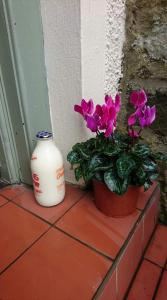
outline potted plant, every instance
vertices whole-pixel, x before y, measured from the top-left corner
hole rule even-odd
[[[156,106],[147,106],[147,97],[144,90],[133,91],[130,96],[130,103],[135,111],[128,117],[127,128],[125,132],[117,130],[117,117],[121,107],[121,99],[119,94],[117,94],[114,101],[111,96],[106,95],[104,104],[95,106],[92,100],[87,101],[83,99],[80,105],[75,105],[74,110],[82,115],[87,126],[92,132],[96,133],[96,136],[87,140],[87,141],[75,144],[72,149],[68,154],[67,158],[75,172],[75,177],[78,182],[82,177],[86,184],[92,180],[96,206],[106,215],[115,217],[122,216],[132,213],[135,209],[138,196],[142,187],[145,191],[149,189],[153,182],[158,176],[158,160],[166,160],[166,156],[162,153],[157,153],[153,152],[149,145],[144,143],[141,135],[144,128],[150,126],[156,118]]]

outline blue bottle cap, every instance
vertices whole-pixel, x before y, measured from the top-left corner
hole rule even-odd
[[[37,133],[36,137],[39,139],[45,139],[50,138],[54,135],[50,132],[46,131],[41,131]]]

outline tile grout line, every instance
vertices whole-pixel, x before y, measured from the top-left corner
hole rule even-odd
[[[76,237],[73,236],[67,232],[66,232],[62,229],[54,225],[53,224],[53,228],[58,230],[69,237],[83,245],[97,253],[110,261],[113,262],[113,259],[109,256],[105,254],[99,250],[90,245],[86,243],[81,240],[80,240]]]
[[[51,223],[48,221],[39,216],[25,208],[19,205],[19,204],[12,201],[11,201],[12,203],[20,208],[36,217],[47,224],[48,226],[49,224],[50,228],[55,228],[69,237],[83,245],[86,246],[95,252],[96,252],[113,262],[113,260],[110,256],[106,255],[102,252],[100,251],[88,244],[83,242],[84,241],[80,240],[77,238],[64,231],[58,227],[57,227],[55,223]]]
[[[19,204],[15,202],[15,197],[14,199],[7,201],[10,202],[11,202],[20,208],[21,208],[27,212],[38,218],[42,221],[43,221],[48,224],[52,226],[54,226],[66,213],[66,212],[53,223],[52,223],[47,220],[43,218],[37,214],[26,208]],[[82,195],[77,202],[76,202],[72,205],[73,206],[69,208],[68,211],[80,201],[84,195]]]
[[[132,278],[128,288],[125,295],[124,300],[126,300],[129,293],[132,287],[136,277],[142,264],[142,263],[145,259],[145,257],[144,256],[147,251],[147,250],[154,235],[158,226],[158,223],[157,223],[150,237],[144,250],[142,254],[142,256],[140,260],[136,270]]]
[[[6,196],[2,194],[0,194],[0,196],[1,196],[5,199],[9,201],[12,201],[19,196],[25,193],[27,191],[22,191],[24,192],[21,192],[13,197],[11,198],[13,199],[6,197],[8,196]]]
[[[31,247],[32,249],[32,246],[40,240],[51,228],[51,225],[49,228],[48,227],[46,231],[45,231],[36,239],[23,251],[10,263],[1,271],[0,272],[0,276],[5,272],[14,264],[27,252]]]
[[[1,208],[9,203],[11,201],[8,201],[4,203],[5,204],[0,205],[0,209]],[[0,300],[1,300],[1,299],[0,298]]]
[[[112,262],[114,262],[115,259],[107,255],[90,245],[75,237],[71,235],[67,232],[63,230],[56,226],[56,223],[70,210],[82,199],[88,194],[88,192],[84,192],[86,193],[80,197],[64,214],[53,223],[51,223],[45,219],[44,219],[38,215],[24,207],[14,201],[17,196],[19,196],[24,193],[24,192],[16,196],[11,200],[8,202],[12,202],[15,205],[29,213],[38,218],[42,221],[49,225],[51,229],[52,228],[55,228],[69,237],[80,243],[106,258]],[[135,229],[136,225],[139,221],[140,215],[134,226]],[[6,202],[5,204],[7,204]]]
[[[87,193],[79,198],[79,200],[71,207],[54,223],[53,224],[47,221],[34,213],[33,213],[27,209],[19,205],[13,201],[18,196],[24,193],[25,191],[22,193],[20,193],[12,199],[10,200],[7,197],[8,202],[3,205],[5,205],[9,203],[10,201],[17,206],[21,208],[31,214],[48,224],[50,227],[38,238],[27,248],[10,264],[1,272],[0,271],[0,275],[3,273],[13,264],[29,249],[43,236],[52,228],[55,228],[71,238],[84,245],[101,255],[110,260],[111,261],[113,261],[114,260],[110,258],[91,246],[72,236],[66,232],[65,232],[59,228],[55,225],[68,211],[84,197]],[[130,240],[131,235],[132,237],[132,232],[134,232],[137,227],[137,225],[141,220],[144,214],[144,213],[151,204],[151,199],[156,191],[158,187],[156,187],[149,200],[145,208],[142,212],[137,221],[136,221],[134,226],[130,232],[128,236]],[[126,244],[124,249],[125,249],[127,244]],[[109,270],[107,273],[111,270],[109,268]],[[112,265],[111,269],[113,267]],[[146,247],[147,249],[147,246]],[[117,260],[117,257],[116,258]]]
[[[122,255],[126,249],[129,242],[134,232],[135,232],[136,226],[139,223],[140,215],[134,226],[130,232],[127,238],[123,244],[120,251],[119,251],[114,260],[113,264],[108,271],[105,276],[103,280],[96,291],[92,299],[92,300],[99,299],[95,297],[97,297],[100,296],[101,292],[104,288],[106,284],[107,284],[113,273],[113,272],[118,269],[116,268],[119,260],[120,260]]]
[[[88,193],[87,191],[83,196],[82,194],[80,198],[79,196],[79,199],[68,209],[67,210],[63,215],[56,220],[53,224],[54,225],[62,219],[60,218],[63,218],[73,207],[81,201],[81,199],[83,199]]]
[[[107,272],[101,283],[94,294],[92,300],[94,300],[99,299],[95,297],[101,296],[100,295],[102,290],[103,291],[105,287],[105,286],[111,277],[115,269],[116,269],[117,263],[120,259],[124,251],[125,251],[130,240],[137,227],[137,224],[139,224],[147,211],[154,201],[153,200],[154,195],[155,195],[159,188],[159,185],[157,185],[153,191],[145,207],[142,211],[129,234],[123,245],[121,249],[114,260],[114,262]],[[148,242],[145,248],[147,248],[149,241]],[[154,230],[151,236],[152,236],[155,230],[154,228]],[[155,229],[157,226],[156,224]],[[142,252],[145,253],[145,252],[146,251]],[[140,262],[139,263],[140,265]],[[131,283],[130,284],[131,286]]]
[[[164,269],[166,268],[159,265],[159,264],[146,257],[144,257],[142,258],[149,262],[158,267],[162,269]]]
[[[44,219],[38,215],[24,207],[17,203],[12,200],[11,199],[11,203],[20,208],[32,215],[36,217],[47,224],[51,226],[53,226],[53,224],[51,223],[45,219]]]
[[[152,299],[153,300],[155,300],[156,296],[158,292],[159,288],[163,275],[165,271],[165,267],[161,269],[161,271],[158,281],[156,285]],[[165,264],[165,266],[167,262],[167,258]]]
[[[5,206],[7,204],[11,203],[22,209],[32,215],[36,217],[40,220],[49,225],[49,228],[36,239],[35,239],[33,243],[31,244],[22,252],[8,265],[1,271],[0,272],[0,276],[16,262],[21,257],[37,242],[52,228],[54,228],[55,230],[54,222],[53,224],[44,219],[38,215],[37,215],[31,211],[30,211],[24,207],[13,201],[16,199],[16,198],[24,193],[25,193],[25,191],[20,193],[11,199],[6,198],[8,197],[2,197],[7,200],[9,200],[1,206],[0,207]],[[83,197],[87,194],[83,195],[82,195],[74,205],[80,201],[82,197]],[[73,238],[72,236],[69,237]],[[80,242],[79,239],[78,241]],[[57,229],[59,228],[55,228]]]

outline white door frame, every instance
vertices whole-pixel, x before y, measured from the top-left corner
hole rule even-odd
[[[3,108],[0,114],[1,122],[0,121],[1,129],[1,138],[3,145],[10,181],[12,183],[20,181],[31,184],[31,178],[29,164],[30,156],[35,144],[35,133],[42,129],[51,130],[51,123],[45,66],[44,60],[43,37],[40,6],[40,0],[0,0],[0,8],[3,12],[6,28],[13,71],[17,95],[17,112],[18,120],[12,116],[12,107],[13,103],[8,95],[4,96],[8,92],[8,88],[3,88],[3,82],[6,83],[5,79],[3,80],[3,70],[1,72],[1,85],[0,89],[2,95],[0,104]]]

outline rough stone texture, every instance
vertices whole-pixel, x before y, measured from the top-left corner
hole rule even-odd
[[[114,96],[118,88],[119,80],[122,76],[122,66],[121,66],[123,51],[122,51],[125,38],[125,0],[107,0],[106,23],[106,42],[105,65],[105,69],[106,73],[105,80],[105,93],[110,94]]]
[[[152,128],[146,131],[145,135],[145,139],[152,143],[152,147],[160,151],[162,150],[167,153],[167,120],[166,116],[167,110],[167,0],[126,0],[126,41],[124,45],[123,76],[120,86],[124,100],[123,111],[122,117],[125,121],[125,116],[128,110],[127,100],[127,96],[132,89],[144,88],[149,96],[151,104],[155,103],[157,107],[157,118]],[[162,201],[161,220],[167,220],[167,174],[166,167],[161,165],[161,173],[160,180],[162,192]]]

